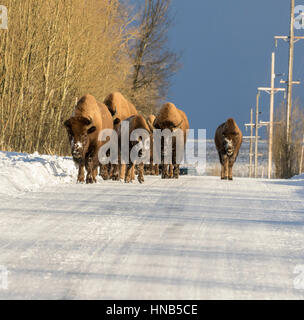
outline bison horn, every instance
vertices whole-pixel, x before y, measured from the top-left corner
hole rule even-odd
[[[117,117],[117,111],[116,109],[112,116],[112,117],[114,121]]]
[[[159,129],[161,128],[158,126],[156,120],[158,119],[155,119],[152,125],[154,127],[152,128]]]
[[[87,125],[91,125],[93,122],[92,118],[90,117],[88,118],[87,119]]]

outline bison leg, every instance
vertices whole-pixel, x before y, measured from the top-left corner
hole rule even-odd
[[[228,174],[228,178],[229,180],[233,180],[233,175],[232,171],[234,162],[233,160],[230,161],[229,159]]]
[[[168,178],[171,179],[173,178],[173,170],[174,166],[171,164],[169,164],[169,169]]]
[[[86,164],[85,164],[87,172],[86,181],[87,184],[94,184],[92,183],[96,182],[97,169],[98,165],[96,166],[94,166],[94,162],[92,157],[88,157],[90,158],[86,159]]]
[[[120,176],[120,165],[116,164],[113,164],[111,170],[111,177],[113,181],[118,181]]]
[[[135,165],[134,165],[131,170],[131,181],[134,181],[135,179]],[[138,167],[137,170],[139,172],[138,170],[140,169]]]
[[[96,166],[96,168],[92,170],[92,174],[93,182],[96,183],[97,183],[97,179],[96,178],[98,174],[98,169]]]
[[[174,165],[174,177],[173,175],[174,179],[178,179],[179,177],[179,175],[180,169],[178,164]]]
[[[228,162],[229,164],[228,158],[226,154],[219,154],[220,158],[221,166],[221,179],[223,180],[228,179]]]
[[[168,177],[168,165],[166,164],[162,164],[162,179],[168,179],[169,175]]]
[[[144,181],[144,164],[142,163],[141,162],[138,166],[138,179],[139,183],[143,183]]]
[[[103,179],[104,180],[108,180],[109,178],[109,176],[108,165],[100,165],[100,175]]]
[[[84,176],[85,174],[84,169],[84,165],[80,164],[79,166],[78,177],[77,182],[79,183],[83,183],[85,182],[85,178]]]
[[[125,177],[125,183],[130,183],[132,178],[132,170],[134,167],[136,165],[131,163],[127,165],[127,167]]]
[[[121,180],[125,179],[126,173],[126,164],[121,164],[120,167],[120,178]]]
[[[157,163],[154,167],[154,175],[158,176],[159,174],[159,166]]]

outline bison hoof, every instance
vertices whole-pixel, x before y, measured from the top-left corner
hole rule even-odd
[[[233,177],[229,177],[228,180],[232,181],[233,179]]]
[[[144,183],[144,177],[138,177],[138,180],[140,184]]]
[[[87,176],[86,183],[89,184],[93,184],[94,183],[94,179],[93,178],[89,176],[88,178]]]

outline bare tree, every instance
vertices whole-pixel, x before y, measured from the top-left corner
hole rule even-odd
[[[274,160],[276,171],[276,178],[289,178],[300,173],[301,162],[302,148],[304,129],[304,109],[300,107],[299,103],[300,102],[296,101],[293,108],[290,126],[291,130],[291,142],[287,144],[286,137],[286,106],[283,102],[277,110],[275,117],[276,124],[274,128],[274,141],[273,148]]]
[[[145,0],[145,4],[141,13],[140,23],[138,37],[132,52],[132,56],[134,67],[132,78],[132,97],[136,105],[142,112],[147,114],[154,110],[159,105],[160,101],[166,97],[170,82],[170,77],[176,72],[179,67],[179,57],[176,53],[172,52],[168,49],[168,31],[172,22],[170,15],[170,10],[171,0]]]

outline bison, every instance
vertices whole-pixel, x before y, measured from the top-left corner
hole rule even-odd
[[[124,122],[128,122],[129,126],[129,147],[128,145],[129,151],[129,162],[126,169],[125,176],[125,182],[128,183],[133,180],[133,173],[135,170],[135,165],[138,165],[138,171],[137,169],[138,178],[138,182],[143,183],[144,181],[144,161],[137,163],[132,161],[131,156],[131,151],[136,145],[142,141],[142,147],[139,152],[139,156],[144,160],[145,158],[149,158],[150,154],[146,157],[148,150],[150,153],[150,148],[152,133],[144,118],[140,115],[134,115],[124,120]],[[140,136],[137,141],[132,141],[131,136],[132,132],[137,129],[141,129],[146,130],[146,135]],[[117,120],[116,125],[116,129],[118,133],[119,146],[121,146],[121,122]],[[119,148],[119,164],[121,161],[121,153]],[[118,165],[115,170],[118,171]],[[114,175],[118,175],[117,171]]]
[[[106,143],[98,140],[99,133],[104,129],[113,129],[113,124],[112,117],[108,109],[105,105],[100,103],[91,95],[87,94],[78,101],[71,119],[66,120],[64,124],[66,128],[71,146],[73,159],[75,163],[79,167],[78,182],[85,182],[84,173],[85,175],[84,168],[87,170],[86,183],[95,183],[99,164],[98,155],[99,148]]]
[[[215,144],[219,155],[219,159],[221,164],[221,179],[226,179],[233,180],[232,169],[235,161],[236,161],[242,142],[243,135],[241,131],[237,125],[234,119],[229,118],[226,122],[220,125],[217,129],[215,135]]]
[[[104,103],[108,108],[112,116],[114,129],[117,131],[120,125],[120,122],[130,117],[138,114],[138,113],[134,105],[130,102],[119,92],[115,92],[110,94],[105,98]],[[115,180],[124,179],[126,167],[124,164],[120,166],[120,173],[117,177],[116,173],[113,177]],[[111,172],[118,173],[114,166]],[[135,179],[133,171],[132,175],[134,180]]]
[[[177,129],[181,129],[183,133],[183,149],[187,139],[187,135],[189,127],[189,123],[186,115],[183,111],[179,109],[172,103],[167,103],[162,106],[159,112],[154,121],[153,126],[156,129],[162,129],[160,130],[169,129],[172,133]],[[169,165],[169,174],[168,171],[168,164],[164,164],[164,141],[162,141],[162,154],[161,165],[162,179],[173,178],[179,179],[179,164],[177,160],[177,138],[173,136],[172,141],[172,164]]]

